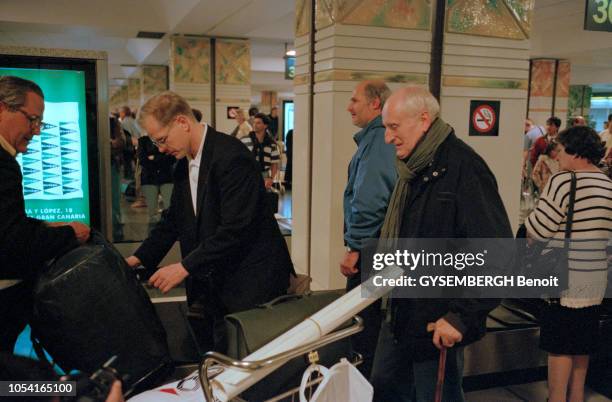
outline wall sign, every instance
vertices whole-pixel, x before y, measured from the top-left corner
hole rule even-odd
[[[287,80],[291,80],[295,78],[295,63],[296,59],[295,56],[285,56],[285,79]]]
[[[470,103],[470,111],[469,134],[471,136],[498,136],[499,130],[500,101],[472,100]]]
[[[85,75],[82,71],[15,68],[0,68],[0,76],[7,75],[16,76],[33,81],[41,87],[45,96],[44,123],[40,129],[40,134],[33,137],[27,148],[27,152],[17,155],[16,159],[21,168],[23,178],[22,182],[26,213],[28,216],[47,221],[78,221],[90,225],[89,180],[89,168],[87,148],[88,138],[87,132]]]
[[[605,31],[612,32],[612,0],[587,0],[586,5],[584,27],[585,30],[596,31]]]

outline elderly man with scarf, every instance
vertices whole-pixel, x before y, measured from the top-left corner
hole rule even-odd
[[[495,177],[484,161],[472,148],[456,137],[453,129],[439,117],[439,104],[429,91],[418,87],[408,87],[396,91],[385,104],[382,115],[386,129],[385,140],[395,146],[398,178],[387,212],[380,238],[483,238],[512,237],[511,227],[497,188]],[[375,358],[372,377],[376,401],[408,401],[429,402],[434,400],[438,366],[438,349],[448,348],[443,396],[444,401],[460,402],[464,400],[462,388],[463,354],[464,346],[482,338],[486,331],[486,316],[500,301],[491,299],[391,299],[388,317],[391,319],[382,326]]]

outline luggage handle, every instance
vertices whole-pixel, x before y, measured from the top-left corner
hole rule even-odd
[[[266,303],[260,304],[256,306],[259,308],[270,308],[274,306],[275,305],[292,300],[297,299],[301,299],[302,297],[310,295],[310,292],[308,292],[302,295],[292,294],[282,295]]]

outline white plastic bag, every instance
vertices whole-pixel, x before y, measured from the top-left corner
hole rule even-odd
[[[361,373],[351,364],[345,359],[341,359],[341,361],[328,369],[319,365],[310,365],[303,375],[299,391],[300,402],[371,402],[373,397],[373,388]],[[315,370],[323,375],[323,379],[309,401],[306,397],[305,392],[310,376]]]

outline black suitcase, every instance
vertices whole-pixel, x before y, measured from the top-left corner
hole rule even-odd
[[[92,374],[113,355],[118,357],[113,366],[121,376],[129,376],[124,383],[124,392],[139,390],[155,385],[172,371],[173,363],[169,353],[165,331],[148,296],[123,258],[101,235],[92,232],[92,239],[89,244],[72,250],[53,262],[37,281],[34,291],[34,307],[31,325],[35,336],[60,367],[66,372],[74,369]]]

